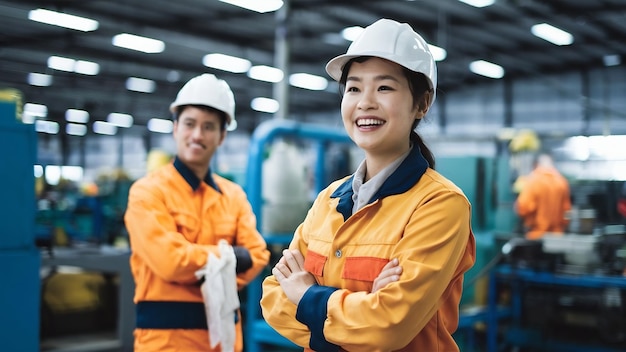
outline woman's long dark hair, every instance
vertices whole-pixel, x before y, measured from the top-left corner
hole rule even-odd
[[[429,103],[424,101],[424,94],[429,91],[431,91],[428,80],[424,74],[412,71],[402,66],[403,72],[408,81],[409,87],[412,94],[414,106],[424,103]],[[435,169],[435,159],[433,154],[421,137],[415,130],[422,119],[416,119],[413,124],[410,139],[413,143],[419,146],[422,156],[426,159],[429,164],[430,168]],[[349,69],[354,62],[361,63],[366,61],[373,56],[360,56],[350,60],[344,65],[339,83],[341,96],[345,90]]]

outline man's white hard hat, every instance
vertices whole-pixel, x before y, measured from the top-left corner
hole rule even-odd
[[[219,79],[214,74],[202,74],[191,79],[182,87],[178,93],[175,101],[171,103],[170,110],[173,114],[178,106],[187,105],[202,105],[214,108],[223,112],[227,115],[226,130],[231,131],[236,130],[237,124],[235,117],[235,102],[233,93],[226,81]]]

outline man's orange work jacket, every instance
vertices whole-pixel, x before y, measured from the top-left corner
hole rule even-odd
[[[269,262],[269,254],[265,241],[256,229],[256,219],[244,192],[239,185],[211,173],[202,181],[198,180],[185,165],[177,159],[174,163],[163,166],[135,182],[130,189],[125,221],[129,235],[132,252],[130,263],[136,286],[134,301],[137,307],[137,328],[135,332],[135,352],[196,351],[221,351],[220,344],[214,349],[210,348],[202,297],[198,280],[194,274],[207,263],[209,251],[219,257],[217,242],[223,238],[232,245],[245,247],[249,252],[253,266],[237,276],[237,284],[239,289],[253,280]],[[236,351],[242,351],[241,323],[238,312],[234,312],[233,319],[237,333]]]

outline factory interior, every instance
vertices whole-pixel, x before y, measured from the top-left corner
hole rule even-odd
[[[436,170],[457,185],[472,204],[471,224],[476,243],[476,263],[464,276],[458,327],[453,336],[462,352],[557,351],[611,352],[626,351],[626,109],[626,9],[625,0],[281,0],[79,1],[0,0],[0,151],[3,163],[0,179],[7,185],[0,208],[0,265],[6,269],[0,292],[0,351],[15,352],[132,352],[135,322],[134,283],[129,264],[131,250],[124,219],[130,186],[138,179],[171,160],[176,153],[170,104],[187,80],[207,72],[227,81],[234,93],[237,129],[229,133],[212,160],[211,170],[243,187],[272,256],[269,265],[240,294],[245,352],[302,351],[264,322],[260,310],[261,284],[307,214],[317,194],[332,181],[354,173],[364,156],[347,135],[341,122],[339,85],[325,72],[326,61],[345,52],[360,30],[382,17],[410,24],[428,43],[437,65],[436,99],[417,130],[436,157]],[[516,211],[516,201],[539,153],[549,153],[570,187],[571,208],[565,232],[527,240],[523,221]],[[142,39],[151,46],[123,42],[124,38]],[[547,27],[561,37],[542,36],[541,29]]]

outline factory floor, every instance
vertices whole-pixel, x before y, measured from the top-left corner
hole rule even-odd
[[[112,332],[103,332],[84,334],[80,334],[46,338],[41,341],[40,346],[40,352],[117,352],[120,348],[120,343],[115,332],[111,331]]]

